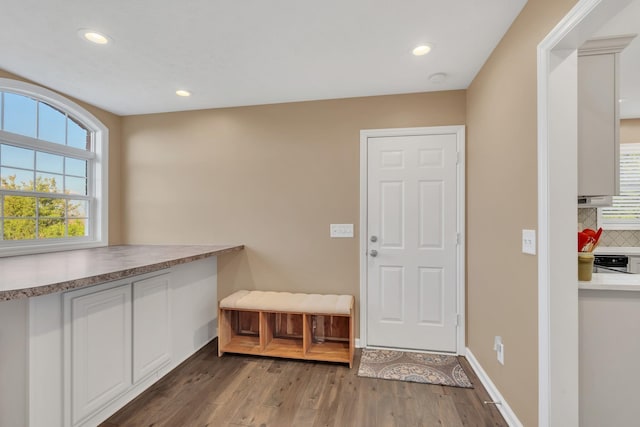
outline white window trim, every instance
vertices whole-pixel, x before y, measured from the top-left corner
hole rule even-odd
[[[90,233],[91,239],[79,241],[64,239],[55,239],[51,241],[42,241],[38,240],[0,247],[0,256],[8,256],[98,247],[108,245],[108,173],[109,131],[107,127],[91,113],[76,103],[48,89],[25,82],[4,78],[0,78],[0,91],[11,92],[31,97],[42,101],[67,113],[78,120],[94,133],[94,158],[93,193],[96,199],[91,207],[93,214]]]
[[[640,230],[640,218],[633,220],[617,220],[605,221],[603,218],[603,208],[597,208],[597,227],[601,227],[605,230],[620,231],[636,231]],[[620,153],[622,154],[626,151],[631,151],[636,152],[640,151],[640,143],[626,143],[624,144],[620,144]]]

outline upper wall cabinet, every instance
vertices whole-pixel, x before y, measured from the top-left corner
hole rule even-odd
[[[578,51],[578,196],[610,196],[619,194],[619,64],[619,54],[636,35],[600,38],[587,41]]]

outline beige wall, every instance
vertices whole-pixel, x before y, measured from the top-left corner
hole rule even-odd
[[[359,221],[359,133],[361,129],[465,124],[465,91],[453,91],[272,105],[124,117],[123,121],[124,225],[128,243],[244,243],[246,251],[219,257],[219,297],[241,288],[314,292],[359,294],[359,257],[357,232]],[[329,239],[329,223],[355,223],[356,239]]]
[[[537,229],[537,159],[536,47],[574,4],[576,0],[530,0],[467,91],[467,290],[468,299],[467,338],[469,347],[525,426],[537,425],[538,380],[537,357],[537,257],[521,254],[521,229]],[[495,335],[502,336],[505,347],[505,365],[500,365],[492,348]]]
[[[621,120],[620,127],[620,143],[640,143],[640,118],[636,119],[625,119]]]
[[[121,117],[108,112],[59,92],[55,91],[79,104],[102,122],[109,130],[109,244],[121,244],[123,241],[121,222],[122,208],[120,195],[121,179]],[[0,69],[0,78],[6,78],[29,82],[30,83],[37,84],[33,82]]]

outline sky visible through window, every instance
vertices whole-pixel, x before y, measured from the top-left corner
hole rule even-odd
[[[84,150],[89,150],[89,132],[77,122],[60,111],[46,104],[22,95],[5,92],[3,98],[3,130],[34,138],[40,139]]]
[[[22,95],[4,92],[0,109],[2,120],[2,130],[83,150],[90,150],[89,131],[62,112],[47,104]],[[34,182],[39,178],[54,178],[59,186],[58,190],[65,193],[86,195],[86,185],[87,161],[70,157],[2,144],[0,148],[1,177],[15,176],[16,183],[25,183]]]
[[[6,132],[0,142],[0,187],[3,191],[2,198],[2,240],[27,240],[62,237],[87,237],[89,216],[88,167],[90,161],[88,155],[92,150],[92,133],[77,121],[50,105],[24,95],[0,91],[0,129]],[[11,134],[20,135],[28,139],[21,138]],[[37,141],[47,141],[53,145]]]

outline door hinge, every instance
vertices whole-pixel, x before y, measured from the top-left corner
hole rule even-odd
[[[462,154],[461,152],[457,152],[456,160],[456,164],[458,164],[462,163]]]
[[[457,233],[456,236],[456,243],[457,245],[461,245],[462,243],[462,237],[461,233]]]
[[[460,326],[462,321],[461,316],[460,314],[457,314],[456,313],[454,323],[455,321],[455,326]]]

